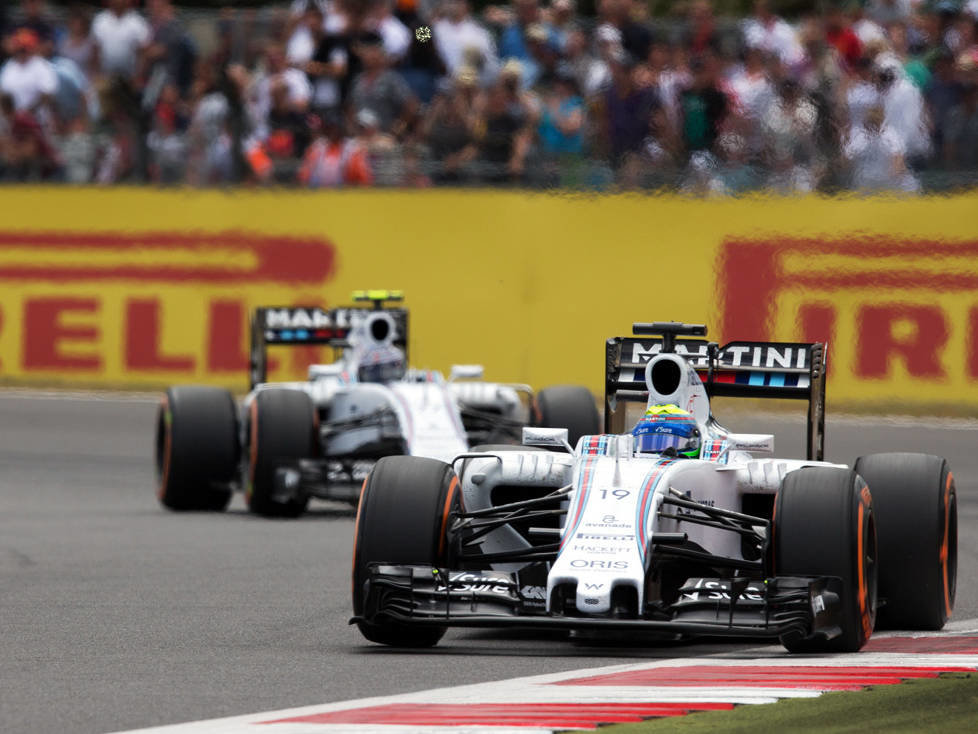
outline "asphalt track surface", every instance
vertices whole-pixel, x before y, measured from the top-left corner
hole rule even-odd
[[[153,495],[152,443],[155,403],[145,401],[0,393],[0,730],[12,732],[103,732],[629,662],[739,649],[736,644],[585,644],[513,632],[451,631],[432,652],[399,652],[366,644],[348,621],[352,514],[347,507],[317,504],[299,521],[272,521],[249,516],[239,496],[225,515],[177,515],[162,510]],[[851,462],[859,454],[891,450],[913,450],[945,455],[957,480],[960,528],[957,620],[978,615],[978,424],[932,420],[837,419],[829,417],[827,455],[833,461]],[[803,445],[803,419],[798,417],[741,415],[725,422],[736,431],[776,432],[778,455],[799,456]]]

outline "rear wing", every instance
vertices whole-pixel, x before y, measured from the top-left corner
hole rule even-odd
[[[267,347],[272,345],[303,346],[327,345],[336,348],[349,347],[348,337],[357,317],[364,317],[382,311],[393,319],[397,334],[392,343],[404,351],[407,359],[408,341],[408,310],[404,308],[383,308],[375,298],[356,298],[359,292],[355,294],[355,300],[371,300],[375,304],[371,307],[345,307],[329,309],[295,306],[257,308],[253,313],[250,326],[250,365],[249,369],[250,389],[267,381]]]
[[[808,404],[807,456],[808,460],[824,460],[825,377],[827,345],[822,343],[734,341],[722,346],[704,339],[682,337],[707,335],[705,326],[670,323],[634,324],[635,337],[613,337],[607,341],[605,355],[605,433],[625,433],[625,404],[619,408],[618,402],[647,402],[648,391],[645,381],[645,366],[652,356],[663,351],[675,353],[685,357],[697,371],[709,397],[777,398],[806,400]]]

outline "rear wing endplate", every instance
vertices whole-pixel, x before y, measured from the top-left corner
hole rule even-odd
[[[259,307],[252,314],[250,326],[249,375],[250,389],[267,381],[267,347],[271,345],[300,346],[327,345],[336,348],[344,348],[349,345],[347,338],[358,316],[366,316],[381,310],[390,315],[394,321],[397,336],[392,343],[403,350],[407,359],[408,341],[408,310],[404,308],[378,308],[375,303],[374,307],[344,307],[328,309],[312,306]]]
[[[807,459],[821,461],[824,456],[825,377],[827,350],[825,343],[735,341],[722,346],[704,339],[676,338],[684,334],[706,335],[705,327],[675,324],[667,333],[654,334],[657,328],[667,324],[635,324],[636,333],[651,333],[647,336],[615,337],[607,341],[605,356],[605,433],[625,433],[625,402],[647,402],[648,392],[644,377],[646,363],[664,348],[685,357],[697,371],[710,398],[719,397],[768,398],[807,400],[808,406]]]

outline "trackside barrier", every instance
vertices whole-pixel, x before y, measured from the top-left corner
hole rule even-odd
[[[713,340],[829,341],[829,401],[911,407],[944,403],[978,411],[978,193],[949,197],[881,199],[808,197],[701,200],[676,197],[555,195],[480,191],[202,192],[178,190],[25,187],[0,189],[0,377],[10,382],[54,382],[136,387],[188,382],[246,387],[248,311],[261,304],[345,304],[354,288],[403,288],[412,316],[411,348],[414,365],[445,370],[453,363],[485,363],[487,378],[541,385],[577,381],[601,392],[604,339],[627,331],[634,320],[676,320],[707,323]],[[270,365],[271,379],[302,377],[308,362],[323,358],[328,349],[284,350]]]

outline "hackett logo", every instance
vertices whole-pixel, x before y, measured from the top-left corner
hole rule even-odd
[[[949,242],[921,239],[855,236],[851,238],[799,239],[730,239],[722,243],[718,257],[717,278],[721,294],[719,332],[726,338],[752,340],[783,338],[829,342],[830,376],[843,370],[859,380],[882,380],[892,376],[895,365],[901,365],[907,376],[933,382],[978,380],[978,240]]]

